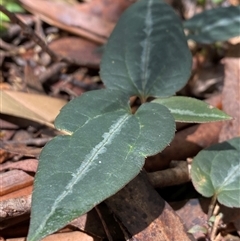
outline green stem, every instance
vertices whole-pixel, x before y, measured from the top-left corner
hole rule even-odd
[[[146,103],[147,99],[148,98],[144,96],[140,96],[140,98],[141,104]]]
[[[214,195],[211,200],[208,211],[208,221],[210,219],[213,213],[215,205],[216,205],[217,195]]]

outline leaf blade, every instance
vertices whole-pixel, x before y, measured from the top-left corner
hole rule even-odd
[[[140,108],[134,116],[120,105],[118,109],[112,106],[112,112],[107,108],[106,114],[96,109],[96,116],[87,122],[83,117],[84,129],[82,123],[71,135],[56,137],[45,146],[40,157],[39,169],[35,179],[32,210],[31,226],[28,239],[30,241],[36,241],[55,231],[65,225],[73,219],[88,211],[97,204],[115,193],[137,175],[143,166],[145,157],[163,149],[170,141],[173,137],[175,128],[174,125],[174,120],[167,108],[153,103],[148,103]],[[98,101],[102,98],[102,103],[109,102],[109,96],[104,92],[111,93],[111,90],[94,91],[93,96],[89,93],[82,98],[90,99],[97,104],[102,104]],[[65,106],[65,108],[58,117],[58,125],[65,129],[65,118],[63,118],[63,123],[61,123],[61,115],[68,113],[67,108],[75,109],[75,105]],[[143,136],[149,136],[151,134],[153,139],[159,138],[159,142],[150,141],[149,145],[142,147],[143,140]],[[147,125],[150,117],[154,120],[155,125]],[[44,203],[45,210],[41,210],[41,203]],[[73,102],[81,109],[78,101]],[[98,94],[101,98],[92,98]],[[162,143],[163,137],[158,137],[164,133],[164,139]],[[127,98],[125,98],[125,106],[127,106]],[[166,124],[163,129],[162,122]],[[77,122],[79,119],[72,118]],[[82,107],[82,111],[87,111]],[[116,103],[113,98],[112,102]]]
[[[180,122],[201,123],[217,121],[229,120],[232,118],[231,117],[220,110],[202,101],[193,98],[180,96],[173,96],[173,97],[158,99],[153,100],[152,102],[161,104],[167,107],[173,115],[175,119],[175,121]]]
[[[240,35],[239,24],[240,26],[240,6],[232,6],[228,7],[221,7],[205,11],[192,17],[192,18],[184,22],[184,27],[190,31],[188,38],[200,43],[207,43],[205,44],[212,43],[218,41],[225,41],[233,37]]]
[[[100,75],[107,88],[122,90],[130,95],[136,95],[145,100],[149,96],[167,96],[171,95],[184,86],[190,74],[191,68],[191,55],[187,45],[185,36],[182,29],[181,21],[170,7],[162,1],[156,0],[140,0],[125,11],[114,30],[108,42],[102,59]]]
[[[191,171],[191,175],[193,183],[197,191],[204,196],[209,197],[215,195],[220,203],[226,206],[231,207],[240,207],[239,199],[240,193],[240,160],[239,156],[240,146],[240,138],[238,137],[225,142],[217,144],[203,150],[194,158]]]

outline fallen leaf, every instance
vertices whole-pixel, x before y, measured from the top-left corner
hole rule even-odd
[[[0,102],[1,108],[1,113],[17,117],[28,119],[45,125],[52,126],[51,122],[53,122],[60,110],[67,102],[64,100],[46,96],[44,95],[32,94],[14,91],[0,91],[1,98]]]
[[[4,195],[6,194],[14,191],[28,186],[32,184],[34,178],[26,173],[20,170],[13,170],[11,171],[5,172],[0,174],[0,179],[1,181],[0,186],[1,184],[0,191],[0,195]]]
[[[117,0],[111,1],[107,0],[92,0],[85,4],[76,4],[76,8],[80,10],[81,11],[87,12],[90,14],[95,15],[107,21],[112,22],[117,22],[120,16],[125,9],[135,2],[137,1],[135,0]]]
[[[70,32],[84,37],[92,40],[101,44],[105,43],[108,37],[114,28],[114,24],[110,22],[102,20],[102,19],[92,14],[89,14],[74,8],[74,5],[70,5],[63,2],[57,2],[42,0],[35,0],[34,2],[30,0],[22,0],[20,1],[27,10],[38,15],[41,19],[51,25],[56,26]]]
[[[101,57],[101,55],[98,49],[99,45],[96,44],[87,40],[75,37],[63,37],[50,43],[49,46],[56,54],[58,54],[63,57],[67,57],[70,59],[74,60],[75,63],[79,63],[79,65],[95,68],[99,68],[100,61]]]

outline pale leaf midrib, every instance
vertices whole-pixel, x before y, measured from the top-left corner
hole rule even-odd
[[[97,145],[93,148],[94,152],[88,154],[89,156],[87,160],[82,161],[86,163],[84,166],[80,166],[76,171],[76,174],[73,175],[73,177],[68,184],[67,184],[65,189],[59,197],[57,198],[52,206],[51,210],[45,217],[44,221],[39,226],[38,230],[40,230],[39,232],[35,231],[35,237],[39,236],[38,235],[45,226],[48,220],[54,212],[57,206],[68,194],[72,192],[72,189],[75,184],[81,179],[83,174],[97,157],[101,153],[101,149],[110,144],[111,144],[111,142],[117,134],[121,131],[122,127],[127,120],[132,116],[128,114],[126,114],[122,116],[112,125],[111,125],[108,132],[103,134],[103,140]]]
[[[168,108],[172,113],[182,115],[194,116],[201,117],[205,117],[220,118],[225,119],[226,117],[222,115],[220,115],[213,113],[200,113],[189,110],[186,110],[176,109],[168,107]]]
[[[152,19],[151,13],[152,15],[151,9],[153,2],[154,1],[150,0],[148,2],[147,8],[147,12],[145,22],[145,28],[146,38],[143,42],[142,48],[143,46],[141,57],[141,74],[142,86],[142,90],[145,94],[145,90],[148,80],[148,66],[150,58],[150,43],[149,36],[151,35],[152,27],[152,22],[151,17]]]

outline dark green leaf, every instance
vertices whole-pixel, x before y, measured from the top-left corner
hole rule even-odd
[[[240,207],[240,154],[240,138],[238,137],[222,143],[214,145],[202,151],[194,158],[191,171],[191,175],[193,183],[197,191],[203,195],[203,196],[210,197],[214,195],[216,196],[219,202],[226,206],[231,207]]]
[[[175,128],[174,120],[171,114],[167,108],[161,105],[154,103],[146,103],[142,105],[134,115],[130,112],[130,108],[126,96],[117,91],[105,90],[87,92],[64,107],[56,120],[56,126],[60,129],[70,133],[70,135],[56,137],[45,146],[40,156],[38,172],[35,178],[32,206],[31,223],[28,241],[37,241],[57,230],[65,225],[72,220],[92,209],[94,206],[118,191],[139,173],[144,164],[145,157],[156,153],[160,151],[170,142],[173,137]]]
[[[221,7],[210,10],[208,10],[196,15],[184,23],[184,27],[190,31],[188,38],[200,43],[211,43],[217,41],[224,41],[236,36],[240,36],[240,6]]]
[[[171,7],[166,4],[163,0],[140,0],[125,11],[115,28],[107,44],[102,60],[100,73],[103,81],[108,88],[122,90],[130,95],[135,95],[144,100],[149,96],[162,97],[166,97],[175,94],[175,92],[184,86],[187,81],[191,71],[191,55],[188,48],[180,19],[176,15]]]
[[[181,122],[202,123],[216,121],[228,120],[232,118],[226,114],[218,109],[213,107],[202,101],[192,98],[179,96],[175,96],[173,97],[166,98],[160,99],[156,99],[152,102],[154,103],[158,103],[163,105],[167,107],[173,115],[176,121]]]

